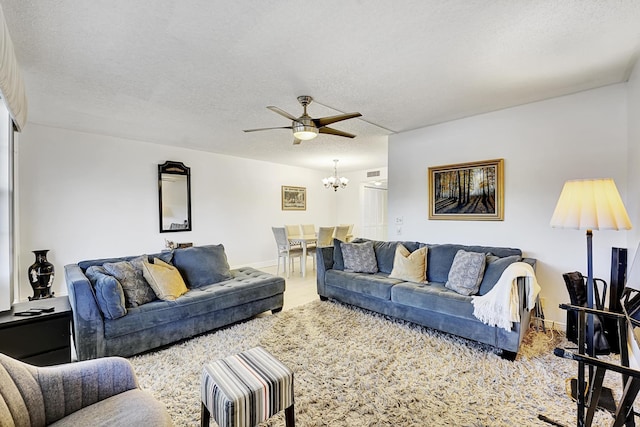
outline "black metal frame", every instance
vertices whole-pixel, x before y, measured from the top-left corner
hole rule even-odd
[[[562,348],[557,348],[553,351],[556,356],[578,361],[577,414],[577,427],[590,427],[603,389],[603,382],[606,371],[610,370],[621,374],[623,391],[621,399],[615,410],[613,426],[618,427],[635,427],[633,403],[640,389],[640,371],[629,367],[629,357],[627,337],[627,329],[637,322],[629,318],[628,313],[623,314],[565,304],[561,304],[559,308],[577,313],[578,319],[578,353],[568,351]],[[617,323],[618,331],[618,343],[620,351],[620,365],[598,359],[585,353],[587,316],[600,315]],[[589,374],[588,389],[585,375],[585,366],[589,366]],[[548,420],[553,424],[558,425]]]

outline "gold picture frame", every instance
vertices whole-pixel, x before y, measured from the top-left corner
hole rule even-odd
[[[504,220],[504,159],[489,160],[448,165],[428,168],[429,206],[429,220],[489,220],[500,221]]]
[[[282,186],[281,188],[281,192],[282,210],[306,210],[306,187]]]

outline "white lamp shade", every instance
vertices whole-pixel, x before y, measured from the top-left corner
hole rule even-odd
[[[550,223],[552,227],[561,228],[598,230],[615,230],[628,229],[632,227],[630,220],[613,179],[587,179],[567,181],[562,190]]]

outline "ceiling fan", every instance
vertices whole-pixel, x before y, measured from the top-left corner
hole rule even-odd
[[[268,106],[267,108],[293,121],[291,126],[253,129],[244,130],[244,132],[250,132],[277,129],[292,129],[294,137],[293,144],[299,144],[304,140],[309,140],[314,138],[320,133],[333,135],[350,138],[354,138],[356,135],[328,127],[328,125],[341,121],[362,116],[357,112],[337,115],[314,119],[307,114],[307,107],[314,99],[310,96],[300,96],[296,98],[304,108],[303,114],[297,118],[290,114],[274,106]]]

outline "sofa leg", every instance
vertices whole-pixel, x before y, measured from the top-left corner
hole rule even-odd
[[[517,354],[516,352],[506,351],[508,350],[502,350],[502,352],[501,357],[505,360],[511,361],[515,361]]]
[[[328,297],[320,295],[319,296],[320,300],[323,301],[327,301],[328,299]]]
[[[201,402],[201,421],[200,426],[203,427],[209,427],[210,425],[210,414],[207,408],[203,402]]]
[[[283,309],[283,307],[278,307],[280,308],[273,309],[271,310],[272,314],[275,314],[281,312]]]

